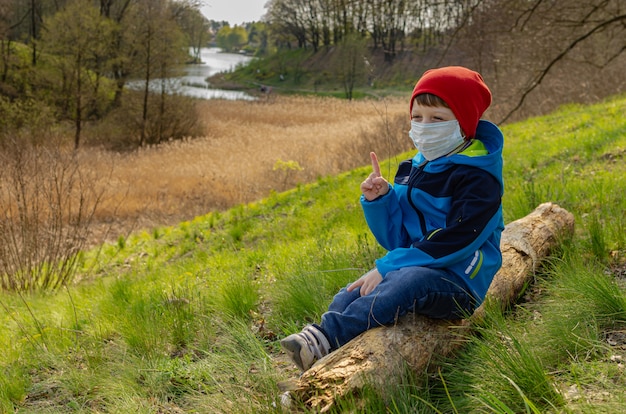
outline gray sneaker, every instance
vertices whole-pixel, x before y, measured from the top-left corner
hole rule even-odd
[[[298,367],[303,372],[307,370],[318,360],[327,355],[330,351],[330,344],[324,333],[320,329],[313,325],[306,325],[300,333],[292,334],[280,341],[282,347],[287,354]]]

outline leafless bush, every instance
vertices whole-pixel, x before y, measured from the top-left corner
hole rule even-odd
[[[408,135],[409,122],[408,103],[406,114],[380,114],[380,119],[372,129],[363,132],[359,140],[354,141],[347,144],[353,154],[364,154],[365,156],[372,151],[376,153],[380,159],[387,159],[415,148]],[[354,168],[360,164],[354,165],[354,158],[352,165],[345,167],[350,168]],[[366,157],[363,162],[367,163],[368,158]]]
[[[500,123],[519,120],[547,113],[565,103],[592,103],[611,95],[622,93],[626,90],[626,72],[624,68],[626,61],[626,17],[622,0],[606,0],[598,2],[583,2],[576,0],[562,0],[558,1],[538,0],[532,2],[512,0],[479,1],[480,6],[474,9],[471,18],[452,35],[445,55],[438,64],[462,64],[477,70],[482,74],[494,94],[494,103],[487,116]]]
[[[74,276],[80,252],[85,245],[91,222],[101,197],[92,186],[92,178],[83,173],[73,152],[60,149],[33,145],[24,139],[12,139],[4,137],[0,151],[0,229],[0,288],[5,290],[20,291],[53,290],[69,283]]]
[[[142,97],[139,93],[132,91],[127,91],[122,106],[114,111],[94,129],[90,130],[90,141],[108,148],[117,149],[134,149],[141,145],[141,137],[143,128],[143,145],[151,145],[201,135],[203,131],[202,126],[198,119],[195,100],[181,95],[171,95],[161,96],[157,94],[151,95],[147,107],[145,122],[143,112]]]

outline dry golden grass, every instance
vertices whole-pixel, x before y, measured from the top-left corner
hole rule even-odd
[[[98,220],[111,230],[107,237],[111,238],[137,229],[172,224],[214,211],[265,197],[273,190],[282,191],[301,183],[311,182],[321,176],[336,174],[369,163],[369,151],[374,150],[383,159],[413,146],[408,137],[408,106],[406,100],[399,99],[348,101],[330,98],[275,96],[269,101],[232,101],[214,100],[199,102],[198,109],[206,130],[206,137],[173,142],[127,154],[113,154],[102,150],[86,149],[80,155],[85,168],[99,171],[107,196],[99,211]]]

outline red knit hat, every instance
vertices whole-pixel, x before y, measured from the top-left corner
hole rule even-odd
[[[416,84],[410,100],[410,111],[412,111],[413,103],[416,96],[420,94],[429,93],[437,96],[447,103],[454,114],[467,138],[472,138],[475,134],[479,119],[491,103],[491,92],[484,82],[482,76],[476,72],[460,66],[451,66],[426,71]]]

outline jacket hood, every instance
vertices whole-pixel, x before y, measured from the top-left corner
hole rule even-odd
[[[445,156],[429,162],[425,165],[424,170],[428,172],[435,173],[447,170],[453,165],[464,165],[473,166],[484,170],[491,174],[499,181],[501,188],[501,193],[503,193],[502,171],[503,165],[502,153],[504,141],[503,135],[499,128],[494,124],[485,120],[480,120],[477,127],[475,139],[481,141],[487,150],[488,154],[476,156],[472,155],[468,155],[463,152],[449,156]],[[426,160],[420,152],[413,159],[413,165],[422,165]]]

